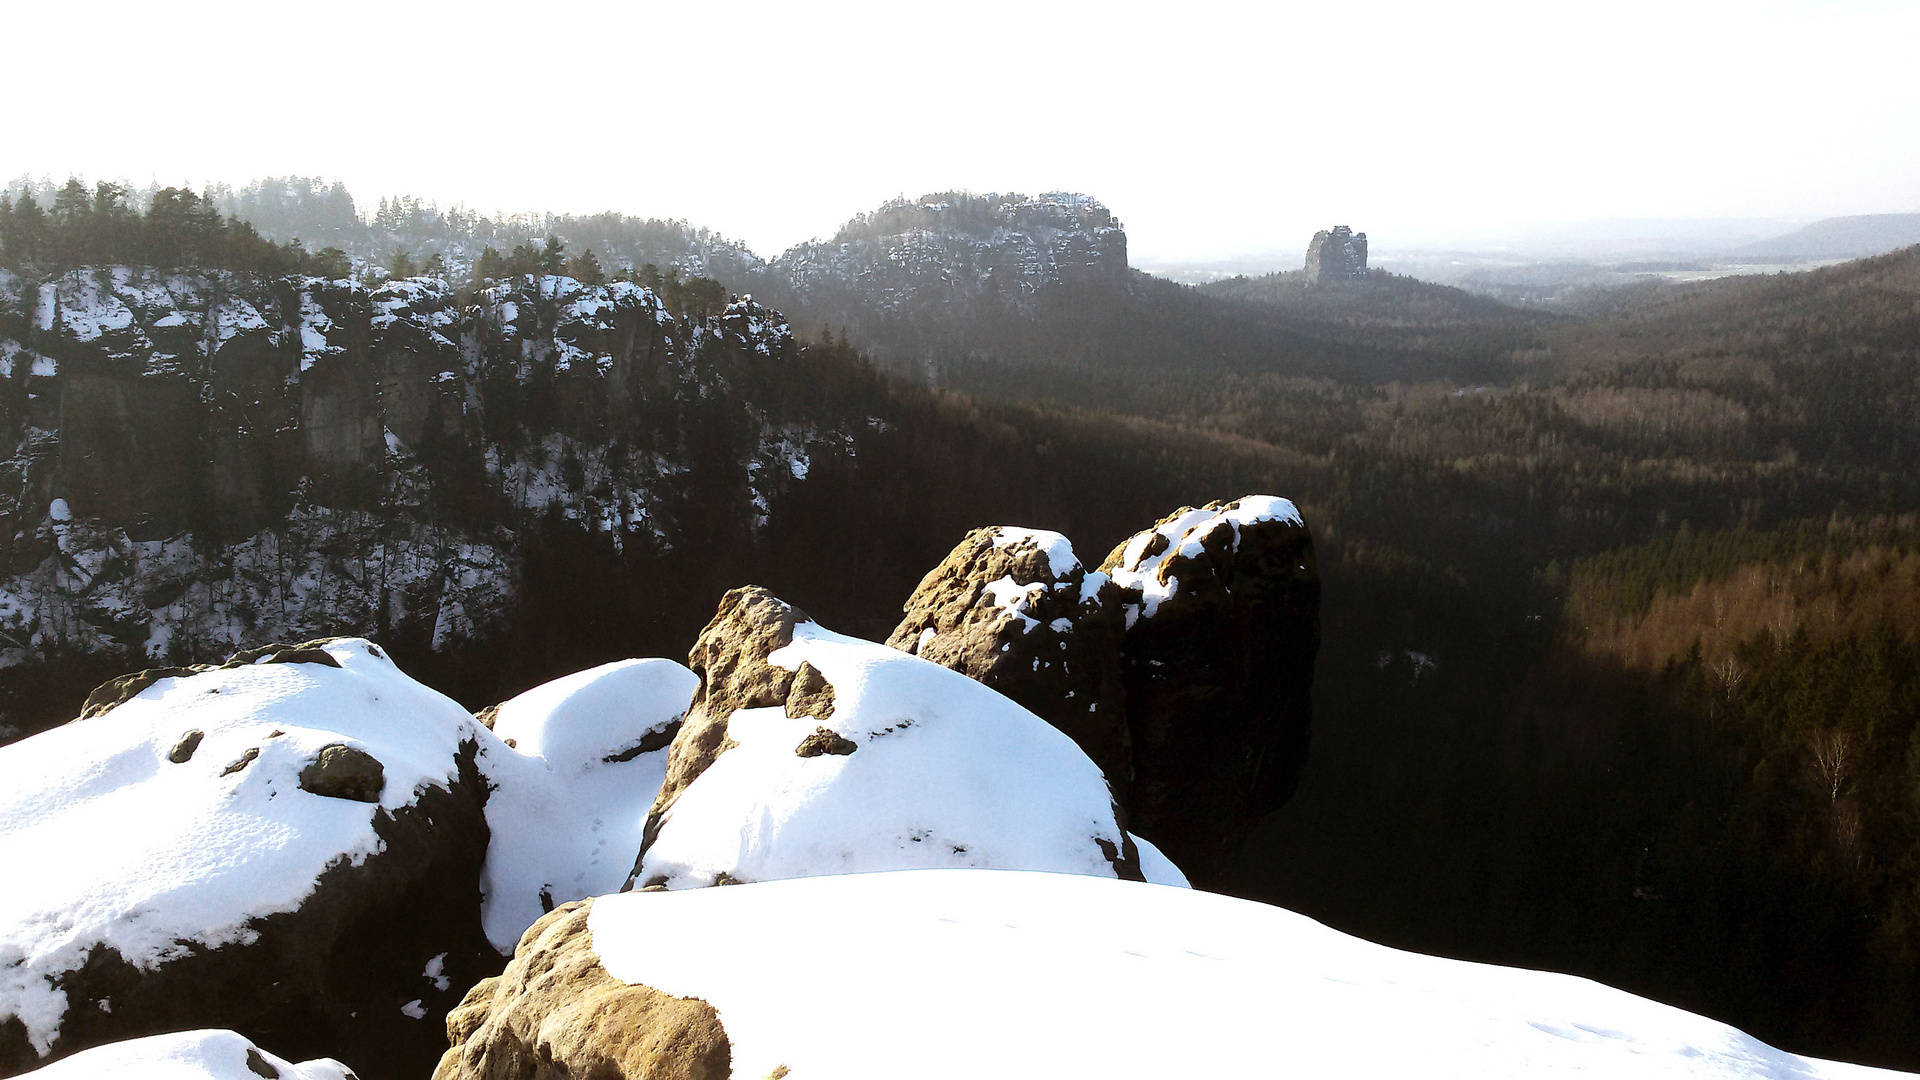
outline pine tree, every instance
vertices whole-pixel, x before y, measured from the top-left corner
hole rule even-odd
[[[474,266],[473,277],[476,286],[489,281],[496,281],[506,278],[509,273],[506,260],[494,247],[486,246]]]
[[[599,285],[605,281],[605,273],[597,257],[590,247],[568,261],[565,266],[566,275],[589,285]]]

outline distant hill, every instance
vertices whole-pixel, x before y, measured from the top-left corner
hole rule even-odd
[[[1880,214],[1830,218],[1815,222],[1791,233],[1736,248],[1732,254],[1752,258],[1806,259],[1860,258],[1878,255],[1920,243],[1920,214]]]

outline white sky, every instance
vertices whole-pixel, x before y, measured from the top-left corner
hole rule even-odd
[[[343,179],[363,204],[401,192],[484,210],[618,211],[706,224],[770,256],[898,193],[1083,190],[1105,201],[1126,224],[1136,260],[1300,248],[1315,228],[1345,221],[1375,237],[1459,234],[1518,223],[1603,218],[1801,217],[1920,209],[1920,0],[1679,0],[1247,3],[669,3],[188,2],[7,5],[9,102],[0,173],[200,183],[294,173]]]

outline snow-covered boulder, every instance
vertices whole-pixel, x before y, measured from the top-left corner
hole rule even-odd
[[[968,870],[937,870],[810,878],[719,889],[609,896],[557,913],[526,936],[507,978],[478,986],[448,1024],[453,1045],[435,1080],[577,1076],[616,1062],[625,1076],[831,1078],[1155,1078],[1194,1076],[1621,1078],[1744,1077],[1790,1080],[1898,1075],[1781,1052],[1721,1023],[1575,977],[1430,957],[1377,946],[1278,908],[1215,894],[1083,876]]]
[[[1001,527],[974,529],[919,585],[903,607],[904,615],[887,644],[962,673],[1007,696],[1068,735],[1098,764],[1124,806],[1134,771],[1121,672],[1122,592],[1105,574],[1085,568],[1066,537],[1055,532]]]
[[[671,888],[918,867],[999,867],[1136,878],[1142,874],[1138,847],[1118,821],[1112,797],[1099,769],[1069,738],[1010,700],[959,673],[882,645],[834,634],[761,588],[732,590],[692,650],[689,664],[703,678],[699,695],[670,751],[666,780],[652,811],[633,884]]]
[[[243,654],[225,667],[121,678],[95,694],[86,717],[0,749],[0,1071],[17,1070],[94,1045],[157,1031],[216,1026],[246,1030],[285,1052],[365,1061],[377,1076],[421,1072],[437,1057],[438,1019],[471,981],[498,968],[480,928],[478,881],[488,837],[476,751],[491,736],[456,703],[405,676],[377,646],[362,639],[334,639]]]
[[[699,677],[678,663],[662,659],[631,659],[599,666],[535,687],[489,710],[497,743],[488,743],[480,765],[495,788],[486,809],[491,838],[482,880],[485,928],[496,949],[510,954],[524,930],[558,904],[620,890],[642,845],[646,819],[666,772],[667,751],[698,688]]]
[[[158,1035],[102,1045],[78,1053],[29,1074],[37,1080],[283,1080],[358,1080],[355,1072],[336,1060],[323,1058],[296,1064],[263,1050],[244,1037],[230,1030],[208,1029]]]
[[[1129,799],[1130,827],[1152,838],[1202,882],[1226,878],[1246,836],[1259,819],[1291,798],[1307,759],[1314,663],[1318,648],[1320,586],[1310,533],[1293,503],[1280,497],[1251,495],[1230,502],[1180,510],[1121,544],[1107,558],[1100,569],[1125,591],[1123,665],[1127,717],[1136,772]]]

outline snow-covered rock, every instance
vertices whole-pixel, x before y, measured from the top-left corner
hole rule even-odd
[[[480,764],[495,788],[486,809],[491,835],[482,881],[485,928],[496,949],[510,954],[524,930],[558,904],[620,890],[641,848],[648,813],[665,776],[667,750],[698,688],[699,676],[666,659],[631,659],[599,666],[533,688],[492,709],[493,733],[503,742],[489,745]]]
[[[485,786],[473,759],[488,733],[456,703],[404,676],[379,647],[363,639],[336,639],[242,655],[220,669],[162,671],[113,681],[96,694],[84,718],[0,749],[0,941],[0,1068],[16,1069],[81,1048],[158,1029],[221,1025],[275,1033],[281,1050],[323,1052],[352,1048],[396,1071],[434,1055],[435,1020],[465,985],[497,963],[480,932],[477,880],[486,848]]]
[[[1250,495],[1229,502],[1182,508],[1116,547],[1100,567],[1125,592],[1123,666],[1127,720],[1133,744],[1136,779],[1129,797],[1130,827],[1158,842],[1177,863],[1203,883],[1221,880],[1229,873],[1243,840],[1260,818],[1290,799],[1306,763],[1311,719],[1311,686],[1319,639],[1320,587],[1311,536],[1294,503],[1271,495]]]
[[[684,1065],[723,1057],[733,1076],[861,1080],[868,1077],[1159,1078],[1172,1076],[1445,1077],[1743,1077],[1788,1080],[1898,1075],[1785,1053],[1717,1022],[1575,977],[1414,955],[1353,938],[1286,910],[1215,894],[1084,876],[976,870],[930,870],[813,878],[716,889],[603,897],[551,917],[525,939],[510,971],[566,970],[569,977],[483,983],[455,1014],[437,1080],[500,1076],[565,1055],[568,1064],[640,1060],[643,1047],[667,1077],[709,1076]],[[600,1023],[592,1004],[623,1002],[620,1023]]]
[[[1134,771],[1121,672],[1122,592],[1105,574],[1084,568],[1067,538],[1056,532],[1001,527],[975,529],[921,582],[904,606],[904,616],[888,640],[889,645],[962,673],[1003,694],[1068,734],[1098,765],[1124,806]]]
[[[1071,736],[1100,765],[1120,800],[1126,827],[1167,846],[1175,861],[1206,883],[1221,881],[1251,825],[1289,799],[1306,756],[1312,668],[1318,643],[1318,587],[1310,535],[1292,502],[1272,496],[1249,496],[1199,509],[1184,507],[1118,547],[1098,571],[1083,566],[1066,537],[1057,533],[1006,527],[974,530],[919,584],[889,644],[968,675],[1020,703]]]
[[[1133,840],[1118,821],[1110,791],[1097,766],[1066,736],[1002,695],[956,672],[879,644],[834,634],[762,589],[739,589],[729,593],[689,657],[703,681],[699,695],[672,748],[666,782],[654,807],[633,882],[670,888],[916,867],[997,867],[1141,878],[1140,860]]]
[[[659,294],[630,280],[591,285],[564,276],[526,276],[467,292],[433,276],[389,281],[372,288],[351,280],[90,267],[32,280],[10,274],[0,288],[0,367],[17,391],[0,397],[0,607],[0,673],[76,654],[122,655],[164,664],[221,655],[251,642],[357,632],[443,651],[490,638],[519,601],[528,521],[552,516],[604,537],[614,549],[673,550],[697,510],[701,537],[751,538],[816,458],[854,453],[836,418],[799,417],[760,380],[791,358],[792,332],[778,313],[744,299],[710,312],[673,311]]]
[[[230,1030],[204,1029],[137,1038],[87,1049],[29,1074],[37,1080],[223,1080],[358,1080],[353,1070],[329,1057],[296,1064],[263,1050],[244,1037]]]

